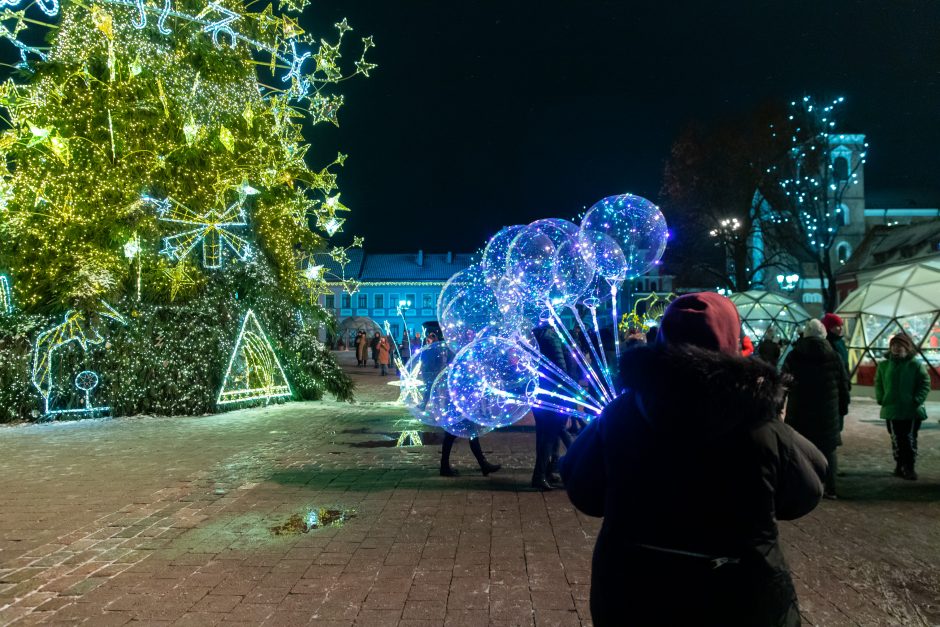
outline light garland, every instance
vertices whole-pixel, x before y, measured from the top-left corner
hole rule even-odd
[[[249,309],[244,318],[229,362],[217,400],[217,405],[223,405],[255,401],[268,401],[278,398],[291,397],[292,393],[284,371],[270,343],[260,325],[253,311]]]
[[[0,275],[0,313],[10,314],[13,310],[13,304],[11,291],[8,277],[4,275]]]
[[[159,200],[144,196],[143,200],[157,206],[160,221],[197,227],[162,239],[165,247],[159,253],[175,261],[183,261],[196,246],[201,244],[203,255],[203,266],[212,270],[222,267],[225,244],[239,260],[245,261],[251,253],[251,246],[245,239],[231,232],[232,228],[248,226],[247,220],[241,199],[221,211],[214,208],[203,214],[199,214],[170,198]]]

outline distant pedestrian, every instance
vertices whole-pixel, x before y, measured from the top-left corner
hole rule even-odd
[[[621,372],[627,389],[581,432],[560,464],[572,505],[588,515],[605,517],[594,550],[590,606],[594,626],[624,625],[758,627],[800,625],[795,590],[780,546],[776,521],[800,518],[819,504],[826,461],[813,445],[781,421],[784,392],[782,375],[762,361],[741,358],[738,314],[731,301],[715,293],[684,294],[669,305],[662,320],[656,345],[629,350],[623,355]]]
[[[885,420],[891,439],[893,455],[896,463],[894,475],[910,480],[917,480],[917,474],[915,468],[918,433],[922,421],[926,420],[925,402],[930,390],[930,379],[924,366],[916,357],[916,350],[910,337],[902,333],[892,337],[889,342],[889,354],[886,360],[878,364],[875,380],[876,399],[881,408],[880,417]]]
[[[357,366],[366,366],[368,357],[368,339],[365,332],[360,330],[357,334],[356,339],[356,344]]]
[[[389,342],[386,337],[380,336],[376,346],[376,362],[380,369],[380,376],[387,376],[390,359],[391,348]]]
[[[849,387],[847,374],[840,359],[825,338],[826,330],[820,321],[814,319],[808,321],[804,327],[803,337],[796,342],[784,361],[783,372],[793,377],[787,402],[785,422],[815,445],[824,455],[828,463],[828,472],[826,476],[824,498],[837,499],[836,484],[837,460],[836,449],[841,443],[841,418],[847,414],[849,402]]]
[[[781,347],[777,340],[774,327],[770,326],[765,332],[756,349],[757,355],[767,363],[777,367],[781,353]]]
[[[371,351],[372,360],[375,362],[373,367],[377,369],[379,367],[378,356],[378,345],[382,337],[380,332],[376,331],[372,339],[369,344]]]

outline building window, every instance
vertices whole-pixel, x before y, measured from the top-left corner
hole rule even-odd
[[[844,182],[849,179],[849,164],[848,159],[844,156],[837,156],[833,161],[833,177],[835,181]]]
[[[430,293],[423,293],[422,296],[422,309],[433,309],[435,305],[434,300],[434,294]]]
[[[368,308],[368,294],[360,294],[358,297],[358,308]]]
[[[405,299],[409,303],[406,308],[411,309],[417,306],[416,294],[411,294],[405,294]]]
[[[658,291],[658,286],[656,281],[651,281],[650,284],[650,289],[653,293]]]
[[[324,308],[328,310],[335,309],[335,295],[330,294],[324,296]]]
[[[378,309],[382,309],[385,307],[384,302],[384,294],[375,294],[373,298],[374,300],[374,307]]]
[[[398,342],[402,339],[399,333],[400,328],[398,324],[392,324],[390,328],[392,337]]]
[[[840,203],[840,204],[836,211],[836,224],[841,227],[850,224],[850,210],[844,203]]]
[[[398,293],[393,293],[389,295],[389,306],[390,308],[399,306],[400,297]]]
[[[351,296],[347,293],[343,293],[341,296],[341,308],[347,309],[351,308]]]

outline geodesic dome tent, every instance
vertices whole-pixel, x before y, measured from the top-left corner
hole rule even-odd
[[[908,333],[917,348],[919,358],[927,364],[933,388],[940,388],[940,258],[934,258],[885,269],[850,294],[837,311],[845,322],[845,336],[849,353],[849,366],[855,382],[864,385],[873,385],[876,363],[884,358],[891,337],[900,332]]]
[[[762,290],[751,290],[737,293],[728,296],[737,308],[741,319],[743,332],[751,338],[755,345],[762,339],[768,328],[774,327],[777,339],[791,343],[795,340],[799,328],[812,317],[803,307],[796,302],[778,294]]]

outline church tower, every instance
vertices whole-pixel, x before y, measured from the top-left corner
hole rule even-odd
[[[834,134],[829,136],[830,154],[830,172],[832,184],[841,188],[848,183],[841,200],[836,221],[838,227],[836,239],[832,249],[832,257],[835,269],[846,262],[865,236],[865,192],[864,171],[867,149],[867,144],[864,134]]]

